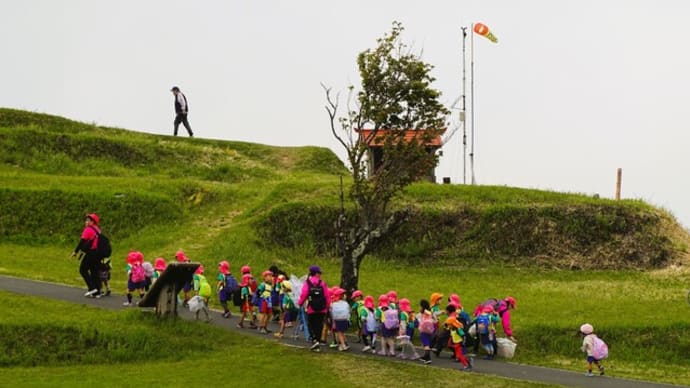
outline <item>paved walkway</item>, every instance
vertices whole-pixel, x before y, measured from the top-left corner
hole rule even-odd
[[[516,379],[576,387],[632,388],[661,387],[679,387],[673,385],[617,378],[606,376],[587,377],[580,373],[536,366],[525,365],[500,361],[490,361],[475,359],[474,373],[488,374]],[[125,296],[115,294],[100,299],[84,298],[84,289],[58,284],[4,276],[0,276],[0,289],[15,293],[57,299],[70,302],[114,310],[120,310],[128,308],[121,306]],[[302,339],[295,339],[289,336],[279,340],[271,335],[267,336],[259,333],[255,330],[236,328],[237,318],[224,319],[219,312],[213,311],[212,316],[212,324],[247,335],[251,335],[306,348],[308,344]],[[461,364],[451,361],[449,352],[444,352],[441,358],[433,358],[430,367],[451,368],[459,369]],[[361,357],[382,357],[361,354],[361,345],[353,342],[350,352]],[[184,319],[193,319],[192,315],[188,310],[180,308],[180,316]],[[322,351],[332,351],[326,347]],[[292,335],[292,327],[288,331]],[[401,360],[398,362],[414,362]]]

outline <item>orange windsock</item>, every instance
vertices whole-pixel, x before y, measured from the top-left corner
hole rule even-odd
[[[480,35],[485,37],[494,43],[498,43],[498,40],[491,32],[487,26],[481,23],[475,23],[473,29],[476,34]]]

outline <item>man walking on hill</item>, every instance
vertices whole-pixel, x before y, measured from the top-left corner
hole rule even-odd
[[[188,106],[186,97],[180,90],[178,86],[173,86],[171,91],[174,95],[174,103],[176,115],[174,122],[174,136],[177,136],[179,124],[182,123],[188,132],[190,137],[193,137],[193,133],[187,118],[188,112]]]

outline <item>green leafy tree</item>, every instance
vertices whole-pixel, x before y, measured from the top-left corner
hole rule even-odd
[[[339,94],[333,96],[330,88],[325,87],[326,103],[332,134],[346,150],[352,179],[349,196],[355,204],[354,220],[346,220],[343,213],[338,220],[338,240],[342,256],[341,287],[351,292],[358,287],[360,265],[363,259],[382,238],[394,230],[408,218],[410,210],[394,206],[394,199],[408,185],[427,175],[438,163],[437,155],[429,150],[428,143],[443,132],[449,111],[439,102],[440,92],[430,86],[435,79],[429,74],[434,67],[424,62],[401,41],[402,25],[394,21],[391,31],[377,41],[377,47],[363,51],[356,57],[361,78],[361,88],[356,92],[354,86],[349,87],[346,110],[343,115],[339,111]],[[382,160],[373,171],[368,171],[367,148],[372,143],[382,147]]]

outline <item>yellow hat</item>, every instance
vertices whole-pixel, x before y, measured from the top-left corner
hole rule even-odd
[[[436,305],[439,301],[439,300],[443,298],[443,294],[439,293],[432,293],[430,297],[430,305],[432,306]]]

